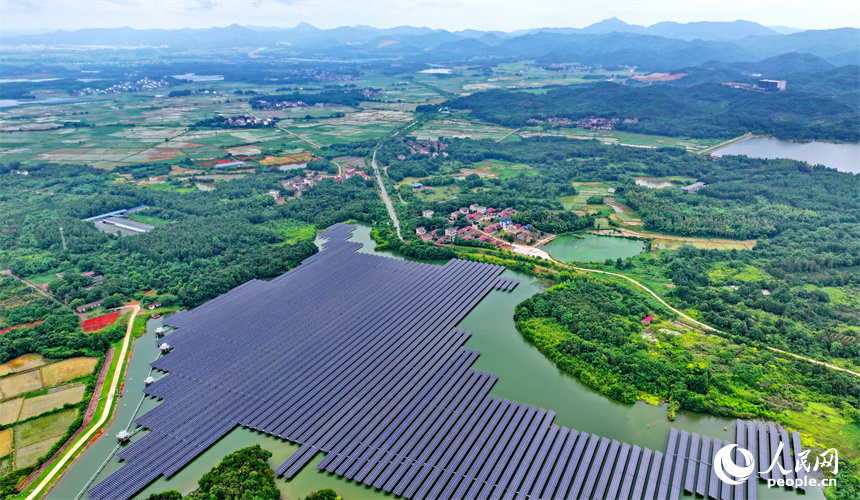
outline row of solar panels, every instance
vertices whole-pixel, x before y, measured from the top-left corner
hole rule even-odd
[[[429,368],[449,363],[461,378],[478,353],[459,349],[468,336],[453,326],[489,291],[503,267],[456,260],[442,267],[356,253],[345,241],[339,246],[333,237],[325,250],[273,282],[250,282],[194,310],[176,315],[169,324],[179,329],[165,339],[176,349],[153,366],[171,372],[146,390],[166,401],[137,421],[152,431],[119,454],[130,463],[90,491],[94,498],[127,497],[160,473],[169,475],[174,466],[161,466],[152,456],[171,456],[171,464],[184,464],[239,423],[254,427],[322,449],[326,441],[340,442],[350,437],[340,432],[346,422],[360,416],[370,425],[384,425],[388,412],[404,411],[404,401],[389,397],[385,401],[372,399],[373,394],[405,396],[408,403],[416,389],[431,397],[425,383],[440,376]],[[492,385],[487,377],[483,393]],[[342,246],[347,252],[332,252]]]
[[[509,291],[516,287],[519,282],[517,279],[507,278],[503,277],[499,277],[495,286],[497,288],[503,291]]]
[[[325,250],[304,261],[302,265],[269,282],[252,281],[193,310],[175,315],[168,323],[179,329],[166,337],[175,350],[152,365],[170,373],[146,389],[146,393],[165,401],[136,421],[151,431],[118,454],[128,463],[90,490],[92,498],[128,498],[160,475],[171,475],[238,424],[301,444],[300,448],[276,470],[290,479],[320,452],[327,453],[318,468],[408,498],[423,499],[508,498],[678,499],[683,489],[721,500],[742,500],[744,487],[723,488],[710,467],[720,441],[673,431],[665,454],[553,425],[554,412],[489,396],[497,376],[470,369],[479,353],[462,347],[470,335],[455,326],[491,289],[516,286],[515,280],[500,277],[503,267],[455,260],[441,267],[354,252],[357,245],[346,241],[352,226],[338,225],[326,232]],[[754,442],[749,426],[739,424],[740,445]],[[755,499],[754,482],[748,499]]]

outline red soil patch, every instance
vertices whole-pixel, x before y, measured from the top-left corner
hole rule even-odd
[[[120,316],[120,312],[114,312],[109,314],[99,316],[87,319],[82,322],[83,332],[90,332],[99,330],[115,323]]]
[[[33,326],[37,324],[42,323],[41,319],[40,321],[38,321],[22,324],[17,325],[0,330],[0,334],[3,334],[8,332],[16,328]]]

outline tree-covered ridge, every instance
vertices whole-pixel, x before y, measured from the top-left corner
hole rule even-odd
[[[773,353],[729,340],[695,331],[673,322],[673,315],[627,284],[596,276],[563,272],[559,278],[560,284],[519,304],[514,316],[518,329],[561,369],[575,376],[591,387],[617,400],[630,403],[642,398],[660,401],[669,400],[675,407],[719,415],[785,419],[784,411],[798,411],[811,402],[821,402],[841,408],[860,408],[860,381],[853,377],[816,365],[777,358]],[[658,317],[650,326],[641,322],[649,313]]]
[[[577,120],[591,116],[609,118],[639,118],[635,123],[618,122],[615,129],[648,134],[702,138],[731,138],[747,133],[799,140],[822,139],[852,141],[860,141],[860,108],[834,99],[795,91],[777,92],[760,92],[735,89],[715,83],[684,87],[661,86],[635,87],[606,82],[591,85],[572,85],[551,88],[542,94],[522,91],[490,90],[446,101],[442,106],[470,110],[476,118],[512,127],[528,126],[530,119],[543,120],[554,117]],[[440,105],[418,106],[418,112],[435,112]]]

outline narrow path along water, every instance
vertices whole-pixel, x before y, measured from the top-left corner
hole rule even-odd
[[[47,475],[39,479],[36,486],[28,496],[26,500],[32,500],[38,497],[45,488],[49,486],[54,479],[78,451],[84,447],[93,436],[107,421],[112,411],[117,387],[119,387],[120,379],[123,372],[123,366],[130,346],[134,320],[140,309],[139,305],[133,305],[126,332],[119,355],[117,367],[109,386],[107,400],[97,421],[89,430],[79,437],[77,442],[73,445],[61,456],[57,462],[50,467]]]

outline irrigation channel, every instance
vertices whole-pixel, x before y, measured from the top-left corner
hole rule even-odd
[[[645,448],[664,451],[672,428],[732,442],[735,435],[735,420],[680,412],[674,423],[666,421],[666,407],[643,404],[626,405],[614,402],[584,386],[575,379],[561,372],[535,348],[526,342],[515,328],[512,317],[515,305],[544,289],[531,275],[505,270],[501,277],[517,279],[521,282],[513,291],[492,290],[457,326],[474,333],[464,347],[482,352],[472,368],[499,375],[499,379],[492,388],[491,395],[556,411],[554,423]],[[123,464],[114,457],[117,450],[116,434],[128,427],[131,420],[158,406],[159,402],[151,398],[141,398],[145,379],[150,373],[149,363],[157,359],[160,353],[154,340],[154,329],[162,324],[160,320],[149,320],[147,334],[136,341],[117,415],[110,428],[72,465],[47,498],[64,499],[87,498],[85,491],[117,470]],[[274,469],[300,447],[280,439],[238,426],[170,478],[161,477],[138,493],[136,498],[145,498],[151,494],[169,489],[176,489],[185,494],[194,489],[200,476],[216,465],[224,455],[241,448],[258,444],[272,452],[271,464]],[[317,469],[316,465],[324,456],[320,453],[290,481],[275,480],[285,499],[301,499],[314,490],[331,487],[346,500],[390,498],[394,496]],[[369,226],[360,225],[351,240],[364,244],[360,252],[399,257],[391,252],[374,252]],[[756,496],[763,500],[793,498],[800,493],[784,489],[768,489],[760,482]],[[804,498],[819,499],[824,496],[817,490],[808,490]],[[132,443],[145,436],[146,430],[132,436]],[[693,497],[682,492],[682,497]]]

